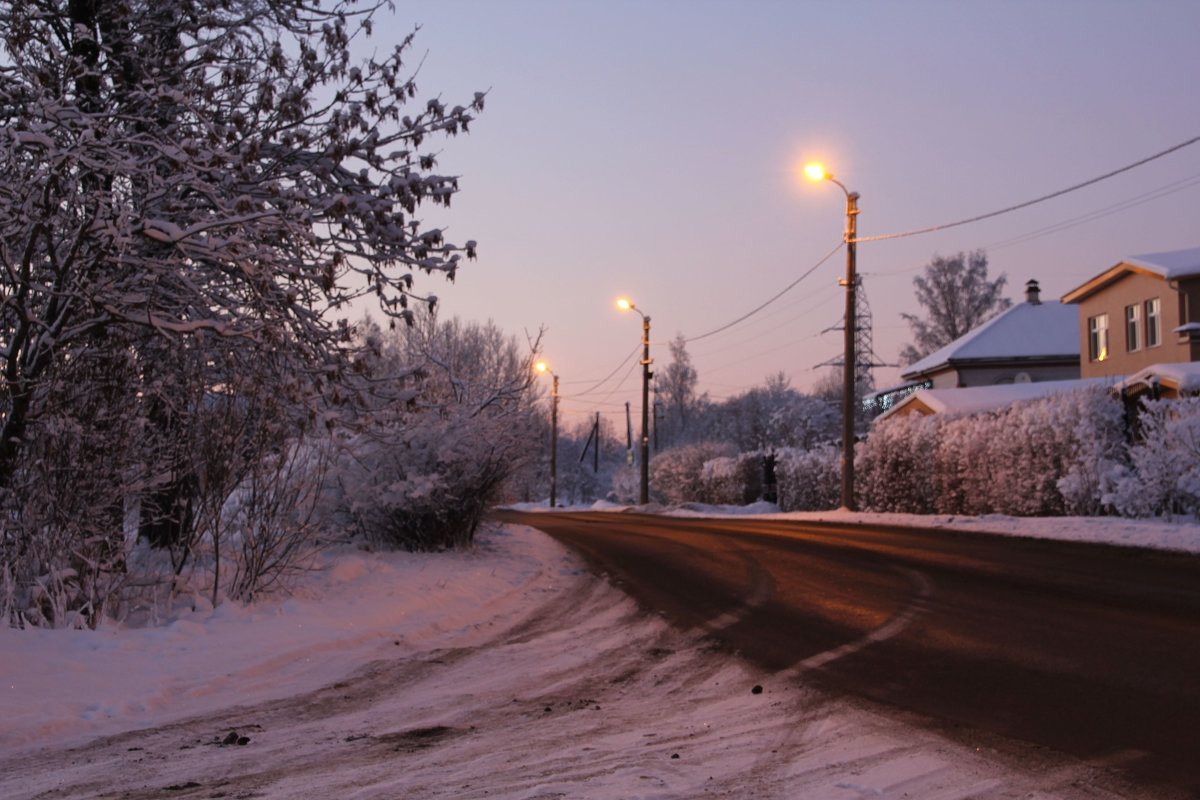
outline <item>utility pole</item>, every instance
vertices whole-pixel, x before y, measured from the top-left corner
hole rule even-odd
[[[857,206],[858,192],[847,192],[847,225],[845,237],[847,249],[847,269],[844,284],[846,288],[846,309],[845,313],[842,426],[843,446],[842,495],[842,507],[852,511],[856,510],[854,494],[854,456],[856,409],[856,315],[856,218],[859,212]]]
[[[557,374],[552,374],[553,380],[552,403],[551,471],[550,480],[550,507],[555,509],[556,505],[557,463],[557,441],[558,435],[557,412],[559,396],[559,379]]]
[[[649,502],[649,481],[648,477],[649,447],[648,405],[649,399],[649,383],[651,378],[649,349],[650,341],[650,317],[643,314],[643,349],[642,424],[640,493],[640,504],[644,505]]]
[[[859,193],[850,191],[819,164],[809,164],[804,170],[808,177],[819,180],[829,180],[843,190],[847,201],[845,242],[847,247],[847,260],[846,279],[838,282],[846,288],[845,335],[844,340],[842,426],[843,447],[842,470],[842,507],[851,511],[856,510],[854,495],[854,443],[856,412],[856,365],[855,360],[857,339],[856,308],[856,246],[857,242],[856,219],[859,212],[857,205]]]
[[[649,353],[650,337],[650,317],[638,308],[629,300],[622,298],[617,301],[618,307],[625,310],[633,310],[640,314],[643,320],[643,332],[642,339],[643,351],[642,362],[643,370],[642,393],[641,461],[640,498],[640,503],[644,505],[649,502],[649,482],[648,477],[649,447],[649,383],[652,376],[650,368],[651,361]]]

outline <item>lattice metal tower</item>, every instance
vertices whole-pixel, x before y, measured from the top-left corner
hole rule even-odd
[[[872,316],[861,272],[857,277],[855,314],[856,318],[855,345],[855,376],[857,407],[862,417],[861,399],[875,390],[873,368],[878,367],[894,366],[881,362],[873,350],[873,325]],[[815,366],[843,367],[845,359],[840,355]],[[825,330],[845,330],[845,318],[843,314],[840,325]]]

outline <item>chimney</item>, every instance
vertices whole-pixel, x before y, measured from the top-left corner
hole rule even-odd
[[[1040,290],[1038,282],[1034,279],[1030,279],[1026,284],[1026,301],[1033,305],[1038,305],[1041,303],[1040,298]]]

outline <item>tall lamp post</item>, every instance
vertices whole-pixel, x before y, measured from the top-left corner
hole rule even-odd
[[[652,374],[650,370],[651,361],[649,355],[650,331],[650,317],[635,307],[633,303],[626,299],[619,299],[617,303],[618,307],[624,310],[633,310],[640,314],[643,320],[643,336],[642,340],[643,350],[642,364],[643,368],[641,438],[640,495],[640,504],[647,504],[649,500],[649,486],[648,473],[649,449],[648,403],[649,395],[649,382]]]
[[[842,507],[852,511],[856,509],[854,494],[854,449],[856,406],[856,237],[856,218],[859,212],[857,205],[859,193],[850,191],[830,173],[818,164],[811,164],[805,167],[805,173],[811,178],[828,180],[841,188],[845,194],[847,222],[844,237],[847,248],[847,264],[845,280],[841,282],[846,288],[843,389],[842,412],[843,416],[842,503]]]
[[[556,505],[557,461],[557,411],[559,396],[559,378],[556,373],[550,370],[545,362],[540,362],[535,365],[539,372],[547,372],[553,377],[552,404],[551,460],[550,487],[550,507],[555,509]]]

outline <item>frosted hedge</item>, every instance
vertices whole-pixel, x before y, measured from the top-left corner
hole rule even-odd
[[[1107,515],[1200,517],[1200,398],[1146,402],[1127,420],[1125,405],[1101,386],[1085,388],[972,416],[903,416],[880,421],[856,448],[856,490],[859,507],[867,511],[925,514],[1003,514],[1016,516]],[[841,448],[832,442],[808,448],[778,448],[734,455],[730,447],[707,442],[666,451],[652,461],[651,488],[657,500],[674,503],[695,502],[735,505],[750,503],[764,495],[763,462],[768,453],[774,454],[777,501],[782,511],[814,511],[834,509],[840,504]]]
[[[996,513],[1021,516],[1093,515],[1113,510],[1109,489],[1112,474],[1128,462],[1123,405],[1102,388],[1091,387],[1068,393],[1014,405],[998,411],[962,417],[918,416],[895,417],[875,425],[870,436],[856,447],[856,491],[861,507],[868,510],[912,513],[977,514]]]

